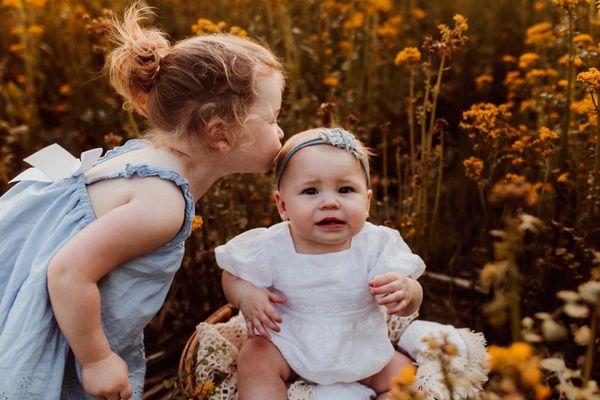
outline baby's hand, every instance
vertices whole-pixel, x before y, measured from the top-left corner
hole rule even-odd
[[[281,323],[282,319],[270,302],[282,303],[286,301],[285,298],[264,288],[253,288],[253,290],[247,292],[239,303],[239,307],[246,321],[248,334],[251,339],[255,337],[254,331],[257,330],[262,337],[269,340],[271,338],[266,328],[268,327],[274,331],[279,332],[280,328],[277,323]]]
[[[128,368],[125,362],[116,353],[112,352],[109,356],[99,361],[87,363],[82,365],[82,381],[85,391],[91,395],[100,398],[129,400],[132,395],[132,391],[128,376]]]
[[[388,314],[395,314],[404,310],[413,300],[415,296],[412,283],[413,279],[402,276],[397,273],[387,273],[389,274],[375,276],[369,283],[370,289],[372,295],[384,295],[382,296],[378,296],[378,303],[386,306],[388,310]]]

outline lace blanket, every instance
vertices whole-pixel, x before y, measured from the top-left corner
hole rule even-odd
[[[475,397],[487,379],[487,368],[485,342],[483,335],[467,329],[457,329],[449,325],[444,325],[433,322],[416,320],[417,314],[408,317],[388,316],[388,330],[391,341],[414,358],[418,367],[414,387],[424,392],[430,400],[451,400],[449,394],[442,382],[443,378],[441,365],[428,348],[423,338],[444,335],[447,341],[457,347],[458,355],[452,358],[446,372],[452,374],[460,384],[454,386],[454,398],[466,399]],[[223,323],[211,324],[203,322],[196,327],[199,343],[195,375],[197,384],[210,380],[218,383],[215,394],[210,399],[223,400],[238,400],[237,387],[236,364],[237,353],[248,338],[240,314]],[[288,399],[293,400],[320,400],[341,398],[350,399],[368,399],[374,392],[359,384],[336,384],[323,387],[300,380],[288,385]]]

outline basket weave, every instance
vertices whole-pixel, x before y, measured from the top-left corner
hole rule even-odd
[[[182,352],[179,363],[179,370],[185,377],[185,385],[188,387],[194,388],[196,384],[195,379],[195,373],[199,340],[195,330],[188,340]],[[234,307],[230,304],[226,304],[209,316],[205,321],[207,323],[214,324],[228,321],[234,314]]]

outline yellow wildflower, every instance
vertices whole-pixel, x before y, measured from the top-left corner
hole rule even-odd
[[[391,0],[368,0],[366,5],[368,10],[373,11],[377,11],[386,12],[391,10],[392,8],[392,4]]]
[[[535,1],[533,5],[534,10],[536,11],[540,11],[546,8],[546,3],[543,1]]]
[[[535,53],[525,53],[519,57],[519,67],[524,69],[532,67],[539,59],[539,55]]]
[[[193,396],[202,399],[206,399],[210,398],[213,394],[215,388],[214,384],[211,380],[207,380],[196,387],[193,393]]]
[[[40,36],[43,34],[44,30],[44,29],[42,26],[38,25],[32,25],[28,27],[27,31],[30,35],[35,36]]]
[[[23,6],[22,1],[20,0],[3,0],[2,5],[6,7],[11,7],[17,9],[21,9]]]
[[[25,44],[21,43],[16,43],[18,44],[13,44],[9,46],[9,51],[14,53],[18,53],[22,52],[26,50],[26,48]]]
[[[415,47],[406,47],[397,54],[394,61],[395,65],[400,65],[413,64],[419,62],[421,59],[421,54],[419,50]]]
[[[421,8],[418,7],[413,9],[410,12],[411,17],[418,21],[424,19],[427,15],[425,11]]]
[[[583,1],[581,0],[552,0],[555,4],[564,9],[569,10],[573,10]]]
[[[247,31],[240,27],[236,26],[232,26],[229,31],[229,33],[240,37],[243,38],[247,38],[248,36]]]
[[[463,16],[461,14],[458,14],[454,15],[453,19],[455,23],[455,29],[459,30],[461,32],[467,31],[468,29],[467,19]]]
[[[516,58],[514,56],[510,55],[505,55],[503,56],[502,57],[502,61],[506,63],[512,63],[516,62]]]
[[[465,175],[471,179],[475,179],[480,176],[484,168],[484,164],[482,160],[478,158],[474,157],[467,158],[463,162],[463,166],[465,169]]]
[[[508,349],[509,353],[511,357],[520,362],[529,359],[533,354],[533,350],[530,345],[522,342],[514,342]]]
[[[535,389],[536,400],[544,400],[550,397],[552,393],[550,388],[548,386],[539,384],[535,386],[534,391]]]
[[[580,43],[586,45],[592,44],[594,41],[592,37],[588,34],[583,33],[581,34],[575,35],[573,38],[573,42],[578,43]]]
[[[542,376],[540,369],[535,365],[527,364],[521,372],[521,379],[525,385],[529,387],[533,387],[540,383]]]
[[[487,74],[483,74],[481,75],[476,77],[475,79],[475,83],[478,89],[481,90],[486,87],[488,87],[493,82],[493,78],[491,75]]]
[[[546,127],[541,127],[539,130],[539,137],[541,141],[545,142],[545,141],[558,139],[558,134],[554,131],[553,131]]]
[[[580,58],[582,57],[575,56],[572,60],[573,65],[576,67],[581,67],[583,64],[583,60]],[[569,56],[570,55],[566,54],[564,55],[558,59],[558,63],[562,65],[564,65],[568,63],[569,61]]]
[[[600,71],[593,67],[587,70],[589,71],[582,72],[577,75],[577,81],[583,83],[586,87],[588,91],[594,91],[600,89]]]
[[[220,24],[214,24],[211,20],[204,18],[199,18],[196,23],[197,24],[192,25],[191,31],[197,35],[205,34],[218,33],[222,31],[223,26]]]
[[[383,37],[396,37],[399,33],[401,28],[402,22],[402,17],[398,15],[389,18],[379,27],[377,28],[377,32],[378,36]]]
[[[27,0],[27,3],[33,7],[36,8],[43,8],[46,4],[47,0]]]
[[[344,24],[344,29],[349,30],[360,28],[363,25],[364,21],[364,13],[360,12],[357,12],[353,13],[349,20],[347,20]]]
[[[407,386],[411,385],[415,379],[416,367],[412,365],[408,365],[410,366],[403,367],[399,372],[394,379],[395,383],[400,385]]]
[[[12,27],[11,28],[9,32],[10,32],[10,34],[18,36],[19,35],[23,33],[24,31],[23,27],[20,25]]]
[[[67,95],[70,94],[71,90],[71,87],[67,84],[62,84],[59,89],[59,93],[63,95]]]
[[[595,107],[590,97],[586,95],[582,100],[578,101],[574,101],[571,105],[571,110],[577,114],[578,115],[585,115],[595,111]]]
[[[534,25],[527,29],[526,33],[526,37],[525,44],[531,45],[536,44],[548,45],[553,43],[556,38],[552,30],[552,24],[547,22],[543,22]]]
[[[324,80],[324,84],[329,87],[334,88],[338,86],[339,84],[339,78],[338,78],[334,76],[327,76]]]
[[[562,174],[557,178],[557,182],[559,183],[563,183],[567,182],[570,174],[569,172],[566,172]]]
[[[203,220],[202,216],[197,215],[195,216],[194,216],[192,224],[192,232],[197,230],[201,228],[203,225]]]

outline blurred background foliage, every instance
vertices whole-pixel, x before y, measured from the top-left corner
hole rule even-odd
[[[206,1],[157,0],[147,2],[157,10],[154,23],[169,33],[173,42],[192,35],[225,31],[256,39],[272,48],[284,61],[288,77],[280,123],[287,135],[318,125],[341,125],[351,130],[377,152],[373,165],[374,202],[371,221],[399,229],[412,248],[428,262],[422,318],[483,330],[491,343],[528,342],[541,357],[559,356],[576,375],[560,375],[555,365],[546,371],[545,380],[556,394],[569,392],[551,383],[567,381],[579,391],[598,373],[598,336],[600,184],[600,72],[595,68],[599,60],[600,19],[597,3],[581,0],[457,0],[440,2],[425,0],[230,0]],[[123,11],[126,1],[1,0],[0,13],[0,192],[8,189],[7,182],[25,167],[20,159],[55,141],[75,154],[95,146],[110,148],[144,133],[146,121],[122,106],[102,72],[103,58],[110,46],[106,34],[108,18]],[[203,223],[188,240],[186,257],[164,305],[145,332],[149,359],[148,389],[174,373],[178,352],[196,324],[225,302],[212,249],[239,232],[279,221],[271,197],[273,189],[271,175],[241,175],[222,178],[196,206]],[[526,397],[549,394],[533,385],[515,386]]]

